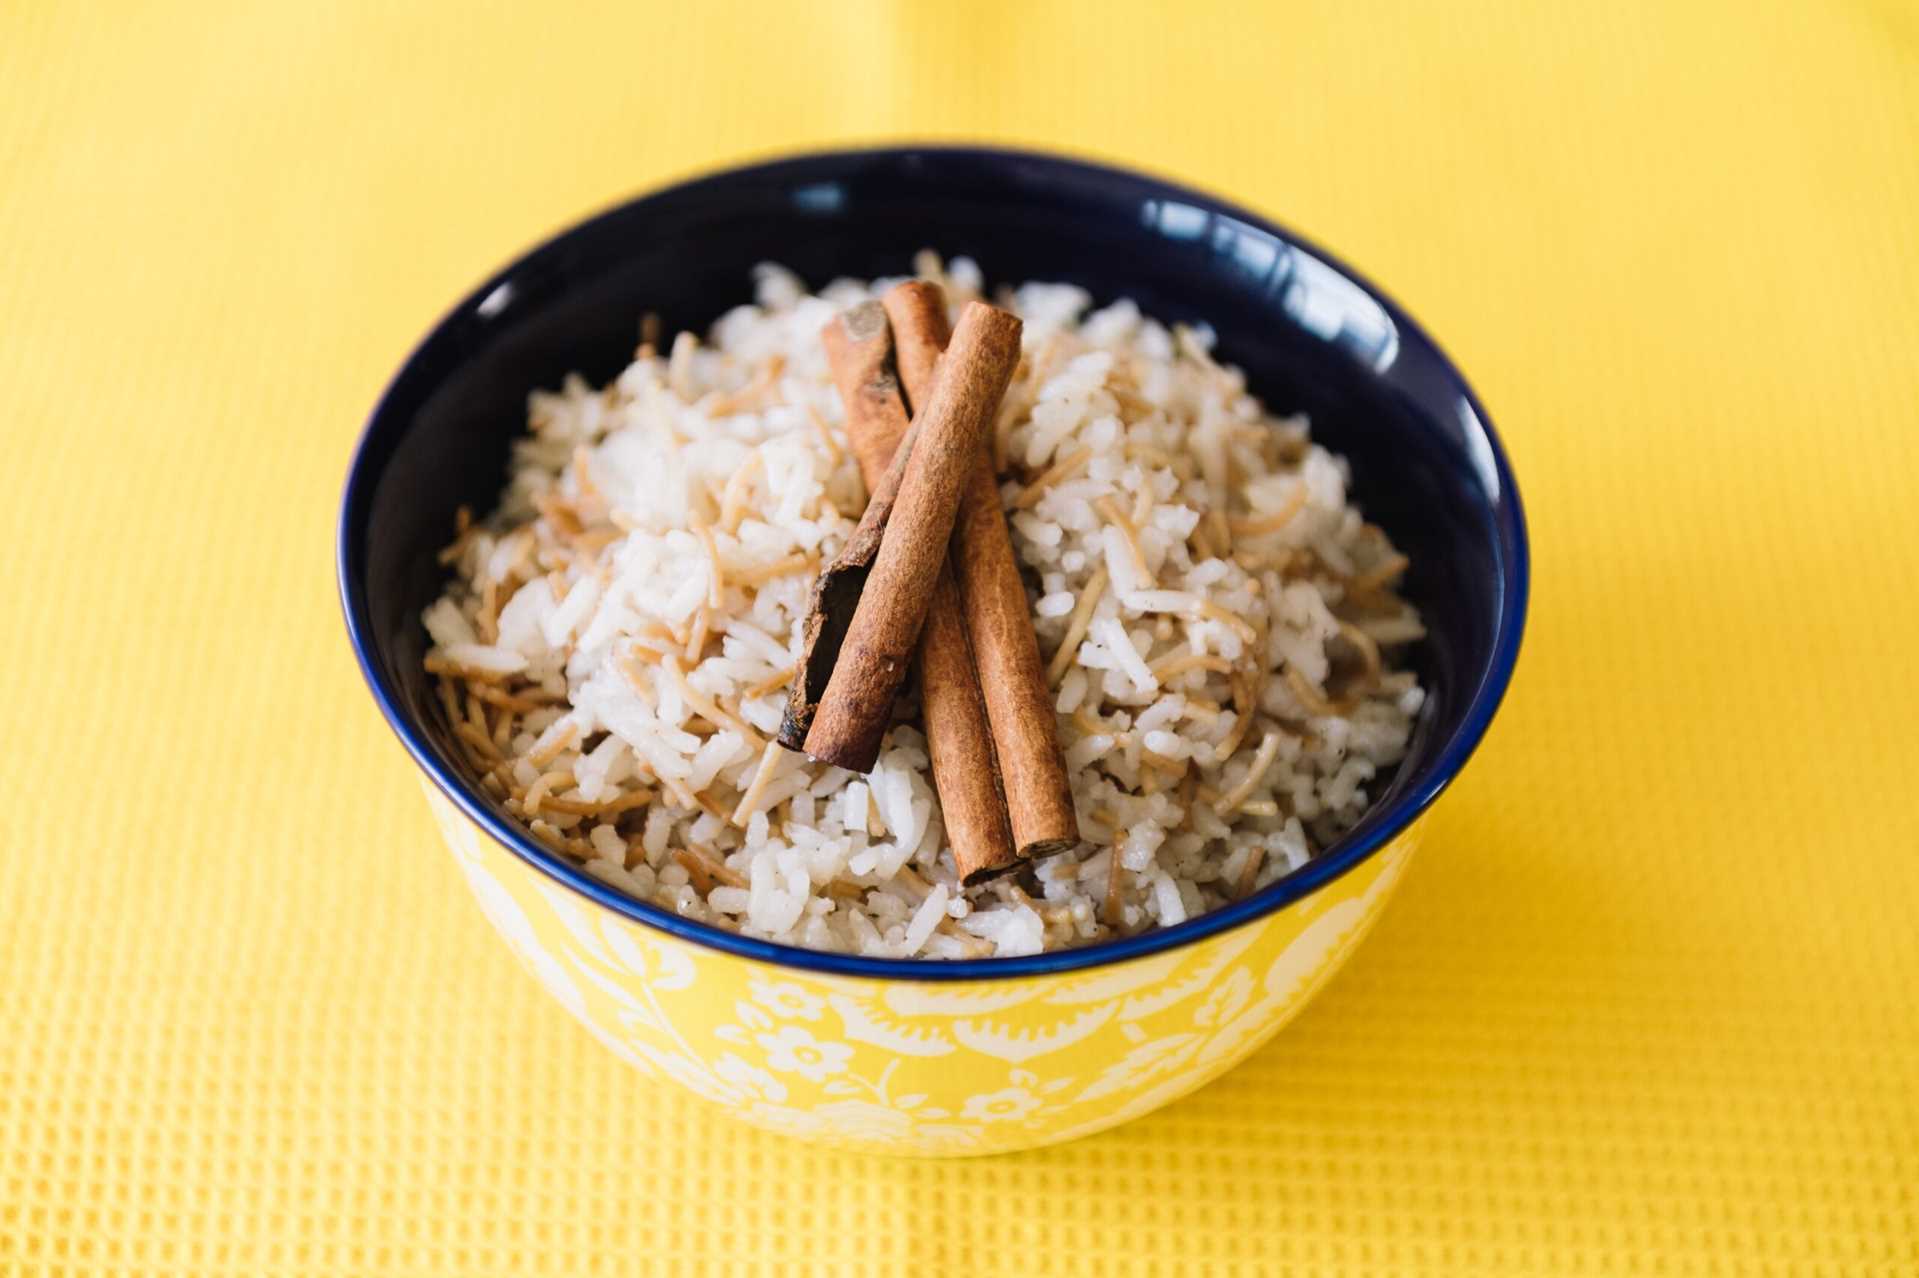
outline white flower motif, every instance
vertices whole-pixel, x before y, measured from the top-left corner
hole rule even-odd
[[[963,1118],[987,1121],[1019,1120],[1040,1106],[1041,1100],[1025,1088],[1016,1086],[995,1092],[971,1096],[963,1104],[961,1114]]]
[[[774,1102],[785,1101],[787,1094],[787,1087],[770,1073],[750,1064],[733,1053],[729,1052],[722,1055],[714,1062],[713,1071],[718,1077],[752,1095]]]
[[[771,982],[755,977],[750,980],[749,986],[753,999],[777,1016],[813,1021],[819,1019],[825,1005],[824,1000],[810,993],[803,986],[790,982]]]
[[[653,1079],[681,1086],[765,1129],[877,1152],[982,1153],[1045,1144],[1109,1127],[1183,1096],[1250,1054],[1302,1006],[1356,945],[1404,867],[1410,837],[1381,852],[1377,868],[1280,916],[1189,948],[1055,982],[1019,981],[983,986],[912,982],[877,987],[835,985],[786,971],[717,968],[681,941],[633,924],[528,872],[435,795],[433,811],[482,909],[519,957],[607,1048]]]
[[[840,1043],[820,1041],[805,1029],[797,1026],[786,1026],[776,1033],[755,1035],[756,1040],[767,1053],[766,1062],[772,1070],[798,1073],[811,1082],[820,1082],[829,1076],[845,1071],[853,1055],[852,1049]]]

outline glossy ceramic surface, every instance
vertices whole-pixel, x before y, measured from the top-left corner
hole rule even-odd
[[[1290,906],[1228,931],[1145,957],[1070,971],[958,982],[852,977],[747,959],[683,941],[593,904],[529,868],[466,817],[429,782],[428,801],[477,901],[527,969],[604,1045],[652,1079],[669,1080],[761,1127],[824,1142],[891,1153],[940,1155],[1003,1152],[1071,1139],[1118,1124],[1179,1097],[1228,1070],[1294,1016],[1354,949],[1384,907],[1416,844],[1416,826],[1345,875]]]
[[[768,1127],[852,1143],[919,1152],[986,1152],[1066,1139],[1146,1111],[1226,1070],[1298,1010],[1376,916],[1411,851],[1412,825],[1464,763],[1497,706],[1516,658],[1526,593],[1526,548],[1518,495],[1486,416],[1453,366],[1395,305],[1321,251],[1229,204],[1146,177],[1051,157],[996,151],[916,148],[810,156],[716,175],[628,203],[562,234],[498,274],[447,315],[403,366],[373,414],[348,480],[339,543],[342,597],[353,645],[381,709],[425,773],[438,820],[489,916],[543,982],[613,1050]],[[993,282],[1040,278],[1079,282],[1101,302],[1126,295],[1163,320],[1211,322],[1221,358],[1246,369],[1252,389],[1276,410],[1311,413],[1315,437],[1353,460],[1355,499],[1414,561],[1404,584],[1432,631],[1414,660],[1430,693],[1409,756],[1361,826],[1314,863],[1251,898],[1179,926],[1106,946],[1021,959],[920,963],[817,954],[731,935],[623,897],[541,848],[463,780],[455,752],[433,726],[418,615],[443,581],[434,559],[458,505],[492,506],[530,387],[552,385],[569,370],[604,380],[629,359],[640,313],[656,309],[670,327],[701,327],[749,294],[752,264],[777,259],[817,286],[835,275],[897,274],[925,246],[978,258]]]

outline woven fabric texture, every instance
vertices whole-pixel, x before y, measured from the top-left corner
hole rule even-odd
[[[1577,5],[836,4],[832,5],[10,4],[0,3],[0,433],[13,496],[0,505],[0,728],[21,750],[0,774],[0,1274],[584,1274],[675,1269],[756,1274],[1911,1273],[1919,1270],[1919,679],[1911,656],[1919,575],[1919,10],[1902,1]],[[1432,820],[1422,857],[1378,931],[1302,1020],[1226,1079],[1139,1123],[1066,1147],[989,1161],[921,1163],[838,1156],[738,1127],[679,1094],[651,1091],[540,991],[487,928],[438,842],[406,761],[362,690],[337,618],[330,554],[337,490],[360,420],[410,344],[458,294],[522,246],[627,193],[702,169],[800,147],[904,137],[1031,143],[1139,165],[1226,193],[1306,231],[1388,286],[1461,360],[1509,443],[1535,535],[1536,596],[1519,677],[1490,739]]]

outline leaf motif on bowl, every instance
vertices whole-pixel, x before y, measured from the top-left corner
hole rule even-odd
[[[1064,1049],[1089,1037],[1113,1017],[1116,1009],[1112,1003],[1088,1010],[1069,1020],[1042,1027],[1021,1025],[1017,1027],[980,1020],[955,1021],[952,1032],[959,1042],[975,1051],[1004,1061],[1025,1062]]]

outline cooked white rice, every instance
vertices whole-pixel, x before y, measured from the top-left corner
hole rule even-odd
[[[1390,656],[1423,633],[1416,613],[1390,592],[1404,561],[1347,500],[1348,464],[1309,442],[1306,420],[1273,418],[1211,354],[1209,332],[1166,328],[1123,300],[1095,312],[1079,287],[1029,283],[998,299],[1025,319],[1024,356],[995,435],[1015,545],[1025,564],[1085,844],[1018,877],[963,891],[944,836],[914,702],[904,699],[877,766],[866,778],[808,761],[774,745],[813,574],[852,529],[865,501],[818,335],[834,312],[880,294],[895,280],[837,281],[813,296],[792,273],[768,265],[757,274],[757,302],[722,316],[704,342],[681,333],[663,353],[648,347],[603,390],[572,376],[558,392],[536,392],[499,509],[447,548],[454,580],[424,615],[443,704],[482,783],[543,840],[622,892],[720,927],[813,949],[935,958],[1033,954],[1179,922],[1287,875],[1357,820],[1404,751],[1424,691]],[[943,283],[954,311],[982,288],[979,268],[926,255],[916,265]]]

